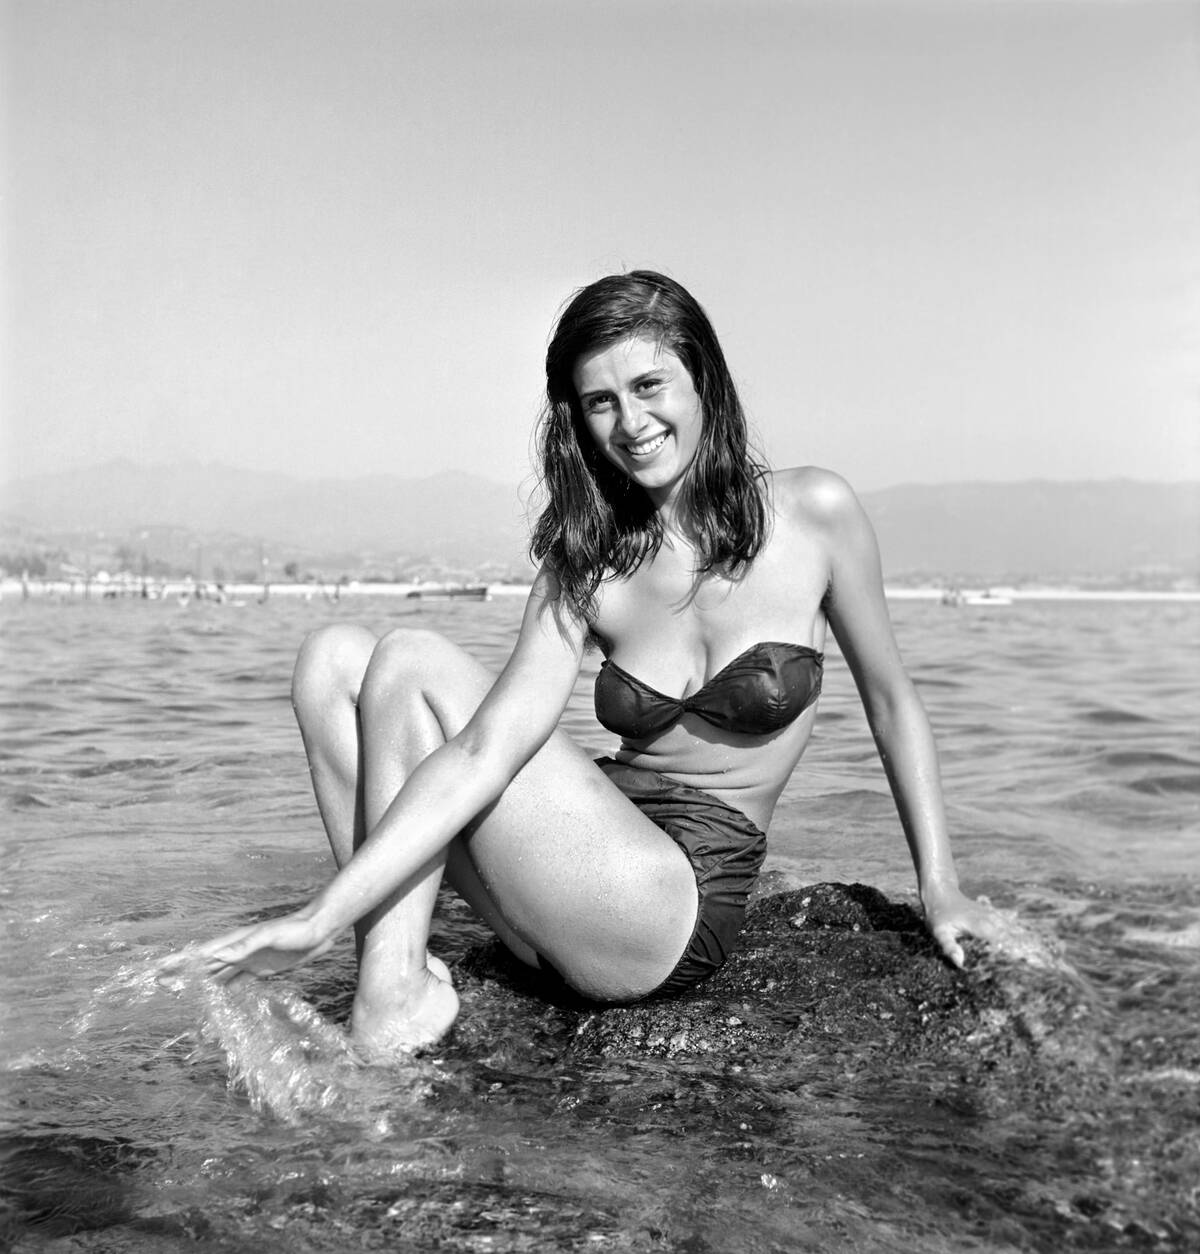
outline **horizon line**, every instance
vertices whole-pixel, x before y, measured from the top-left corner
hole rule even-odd
[[[392,479],[415,482],[458,476],[481,481],[505,488],[523,485],[527,479],[541,477],[532,469],[513,484],[475,471],[449,467],[423,474],[406,475],[399,472],[385,471],[362,474],[330,475],[304,475],[289,471],[264,469],[216,460],[205,460],[193,457],[169,461],[139,461],[123,455],[101,463],[80,464],[62,469],[6,477],[0,484],[1,488],[72,475],[102,473],[119,467],[147,471],[166,471],[189,468],[213,470],[285,479],[295,483],[349,483],[366,480]],[[1013,486],[1023,484],[1046,484],[1071,485],[1120,483],[1149,486],[1200,486],[1200,477],[1150,478],[1114,474],[1109,476],[1072,479],[1034,475],[994,479],[972,478],[918,481],[910,479],[873,488],[854,489],[863,494],[907,488],[925,488],[971,486]]]

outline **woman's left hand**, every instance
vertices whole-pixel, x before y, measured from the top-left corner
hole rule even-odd
[[[959,941],[963,937],[969,936],[988,941],[1000,941],[1011,931],[1003,916],[985,900],[972,900],[957,889],[948,889],[922,896],[926,927],[950,962],[961,969],[964,965],[964,953]]]

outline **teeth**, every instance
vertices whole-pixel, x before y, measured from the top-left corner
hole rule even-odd
[[[653,438],[642,443],[628,446],[631,454],[638,456],[644,456],[657,450],[665,442],[666,436],[665,432]]]

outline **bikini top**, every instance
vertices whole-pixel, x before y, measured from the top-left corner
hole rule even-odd
[[[597,720],[607,729],[626,739],[639,740],[665,732],[687,713],[693,713],[719,729],[750,735],[769,735],[794,721],[820,694],[824,655],[809,647],[781,642],[761,642],[746,649],[690,696],[675,699],[654,689],[606,658],[596,678],[594,696]]]

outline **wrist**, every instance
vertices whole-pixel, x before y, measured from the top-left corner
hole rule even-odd
[[[307,923],[317,944],[327,941],[341,930],[341,926],[335,916],[330,904],[325,898],[325,893],[323,890],[310,902],[295,912],[295,917]]]
[[[927,911],[946,901],[962,896],[956,873],[951,870],[937,875],[932,875],[920,881],[918,887],[919,895],[923,908]]]

